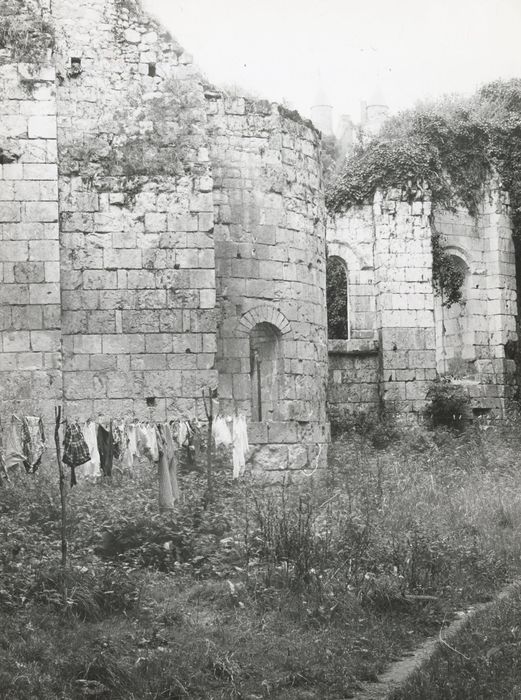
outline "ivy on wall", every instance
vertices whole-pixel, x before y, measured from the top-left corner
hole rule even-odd
[[[326,278],[327,282],[326,291],[327,318],[328,326],[328,339],[348,339],[348,284],[346,267],[340,259],[333,256],[327,259],[326,270]]]
[[[454,256],[448,253],[443,247],[440,240],[441,236],[440,233],[434,230],[431,237],[432,247],[432,271],[433,285],[436,292],[441,296],[443,305],[449,307],[454,304],[459,303],[462,299],[462,289],[465,279],[465,271]]]
[[[353,206],[371,201],[377,190],[399,189],[402,200],[413,201],[425,193],[434,204],[452,210],[459,204],[464,205],[472,216],[477,214],[487,178],[495,172],[499,175],[501,187],[509,193],[516,244],[521,240],[521,78],[507,81],[496,81],[484,86],[471,98],[447,98],[436,103],[424,104],[391,118],[377,137],[365,145],[360,145],[346,162],[342,171],[328,189],[325,201],[331,214],[344,212]],[[444,297],[449,305],[459,300],[462,275],[443,252],[438,233],[433,233],[433,279],[438,291],[444,290]]]
[[[100,124],[98,135],[62,145],[60,156],[60,174],[65,175],[78,175],[88,184],[102,190],[112,186],[110,179],[117,178],[131,199],[140,190],[143,184],[153,179],[180,177],[201,168],[200,174],[204,174],[207,167],[198,165],[195,152],[199,144],[198,127],[201,105],[198,90],[188,83],[172,80],[165,84],[161,95],[144,103],[136,96],[108,120]]]
[[[40,64],[44,62],[49,51],[54,45],[54,28],[51,22],[41,17],[32,6],[20,0],[0,0],[0,49],[11,51],[11,58],[16,62],[35,64]]]

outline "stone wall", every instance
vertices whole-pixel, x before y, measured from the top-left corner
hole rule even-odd
[[[376,302],[374,278],[374,212],[370,206],[353,208],[344,215],[328,221],[327,234],[327,254],[341,260],[346,268],[348,284],[348,340],[328,339],[329,359],[327,400],[333,411],[340,409],[344,412],[363,411],[376,411],[379,404],[380,370],[378,336],[376,324]]]
[[[224,412],[239,409],[252,418],[251,439],[256,448],[253,459],[253,471],[322,466],[325,458],[327,437],[325,406],[327,362],[325,298],[325,217],[319,160],[320,139],[315,129],[267,102],[224,98],[220,93],[208,90],[207,97],[214,180],[217,291],[220,310],[218,339],[219,394]],[[263,348],[256,348],[255,329],[265,330]],[[258,400],[264,409],[259,422]]]
[[[328,226],[328,253],[344,258],[355,290],[360,281],[358,269],[374,276],[374,316],[379,350],[378,361],[367,353],[360,354],[356,338],[358,318],[351,310],[353,329],[349,341],[330,341],[328,403],[354,408],[367,408],[369,396],[376,406],[379,399],[399,414],[423,411],[428,386],[436,377],[445,376],[463,385],[471,397],[475,412],[492,411],[493,415],[503,415],[508,401],[515,393],[515,362],[507,353],[517,339],[515,323],[517,313],[515,263],[508,199],[493,180],[489,184],[478,215],[473,218],[463,207],[454,212],[437,209],[431,218],[431,202],[419,199],[411,203],[403,201],[399,191],[376,196],[374,204],[355,207]],[[432,277],[432,230],[441,234],[440,242],[447,252],[457,258],[466,271],[462,302],[448,307],[434,289]]]
[[[217,387],[223,412],[241,411],[248,417],[254,472],[277,478],[289,469],[311,473],[325,465],[328,436],[325,407],[327,372],[325,293],[325,218],[318,132],[296,114],[270,103],[228,98],[206,88],[188,53],[131,0],[56,0],[52,3],[53,41],[52,68],[42,64],[46,33],[37,47],[41,66],[27,77],[18,57],[6,52],[0,76],[3,139],[0,143],[1,324],[0,368],[2,412],[42,413],[50,424],[55,403],[62,402],[67,416],[80,419],[102,415],[158,419],[203,415],[202,390]],[[28,15],[41,21],[35,1]]]
[[[434,293],[432,281],[432,256],[430,216],[430,202],[416,201],[410,203],[401,200],[401,193],[390,192],[385,199],[380,196],[375,197],[373,208],[375,220],[375,275],[377,322],[381,352],[382,380],[382,398],[386,407],[398,413],[423,411],[427,389],[436,376],[436,347],[434,313]]]
[[[42,63],[16,62],[16,48],[8,47],[0,53],[0,338],[0,416],[4,423],[12,412],[26,414],[39,413],[49,425],[53,419],[55,402],[62,398],[61,360],[58,205],[55,70],[42,56]],[[21,21],[19,5],[11,16]],[[8,8],[4,3],[0,8],[5,13]]]
[[[156,24],[131,4],[112,0],[55,0],[53,10],[57,36],[58,96],[58,132],[60,163],[61,263],[63,315],[64,393],[71,414],[83,417],[105,411],[113,416],[130,415],[162,419],[168,416],[202,414],[202,388],[218,383],[214,367],[215,339],[215,291],[212,181],[207,145],[204,100],[200,80],[189,55]]]
[[[471,217],[465,209],[459,208],[456,212],[436,211],[434,221],[445,249],[464,264],[467,274],[461,303],[448,308],[442,304],[440,298],[436,299],[437,370],[441,376],[449,376],[465,386],[473,400],[473,406],[479,410],[491,410],[496,416],[505,410],[505,400],[512,398],[515,392],[515,364],[513,358],[505,356],[509,341],[517,341],[515,321],[517,312],[515,257],[509,213],[508,198],[500,190],[496,182],[492,182],[477,217]]]
[[[330,409],[351,413],[360,410],[367,412],[375,412],[379,406],[379,392],[381,375],[378,342],[373,340],[358,340],[354,339],[349,341],[335,340],[329,340],[329,365],[327,398]]]

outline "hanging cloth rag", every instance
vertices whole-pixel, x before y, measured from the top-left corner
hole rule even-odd
[[[25,454],[26,452],[25,468],[28,473],[35,473],[38,469],[41,463],[41,459],[46,448],[46,445],[43,422],[40,416],[27,416],[22,419],[23,433],[26,439]]]
[[[159,424],[154,429],[156,436],[156,441],[158,448],[158,472],[159,494],[159,506],[160,512],[171,511],[174,509],[174,497],[170,475],[169,466],[169,453],[168,444],[166,439],[165,426]]]
[[[101,424],[98,425],[97,436],[97,444],[100,457],[100,464],[103,475],[107,477],[112,477],[113,457],[113,440],[112,421],[110,421],[107,427]]]
[[[143,455],[145,455],[151,462],[157,462],[159,458],[159,449],[156,430],[155,426],[150,424],[140,424],[137,429],[137,435],[138,447]]]
[[[135,424],[130,424],[126,426],[127,444],[127,451],[126,456],[128,469],[132,469],[134,466],[134,458],[139,456],[137,440],[137,428]]]
[[[175,447],[169,424],[165,424],[163,427],[164,439],[168,461],[168,466],[172,491],[173,496],[176,501],[180,501],[180,490],[177,475],[177,464],[175,451]]]
[[[124,434],[121,425],[116,423],[112,423],[112,439],[113,459],[119,461],[121,458],[125,449],[124,438]]]
[[[217,446],[221,445],[228,446],[232,444],[232,437],[229,429],[225,419],[223,416],[218,415],[213,422],[212,427],[212,435],[214,439],[216,447]]]
[[[233,479],[238,479],[244,472],[246,463],[245,458],[249,448],[246,421],[243,415],[233,416],[233,451],[232,455],[233,467]]]
[[[191,432],[191,429],[187,421],[180,421],[178,428],[178,442],[181,447],[187,447],[189,443],[189,436]]]
[[[97,441],[97,431],[95,422],[91,420],[85,423],[82,429],[83,435],[89,449],[90,457],[90,461],[86,463],[83,472],[85,476],[94,477],[99,476],[100,472],[100,456]]]
[[[65,432],[63,442],[63,454],[62,459],[64,463],[70,467],[71,471],[71,487],[77,484],[75,468],[85,463],[90,461],[90,452],[87,444],[85,440],[80,426],[77,422],[73,423],[66,422]]]
[[[4,458],[5,470],[13,469],[19,466],[24,466],[27,456],[24,450],[21,431],[22,429],[22,423],[21,419],[12,414],[10,427],[7,434]]]
[[[25,417],[20,418],[20,434],[22,446],[22,452],[25,456],[24,462],[23,462],[26,473],[31,473],[30,452],[31,454],[31,438],[28,425]]]

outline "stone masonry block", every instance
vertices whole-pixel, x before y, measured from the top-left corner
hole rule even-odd
[[[2,332],[2,342],[3,352],[19,352],[28,351],[31,349],[30,344],[30,333],[27,331],[15,331],[11,332]]]
[[[61,342],[61,331],[52,331],[48,330],[46,331],[31,331],[31,350],[38,352],[57,352],[60,350]]]
[[[21,208],[19,202],[12,201],[2,201],[0,204],[0,223],[6,223],[17,222],[21,220]]]
[[[104,257],[105,267],[108,269],[120,268],[133,269],[142,269],[142,255],[141,250],[131,249],[106,249],[104,252]]]
[[[277,422],[270,422],[268,425],[268,437],[270,442],[275,443],[293,443],[297,442],[297,426],[295,423]]]
[[[29,303],[34,304],[60,304],[60,287],[58,282],[52,283],[30,284],[29,287]]]
[[[26,261],[28,257],[28,246],[27,241],[2,241],[0,244],[0,261],[7,262],[11,262]]]
[[[44,264],[39,262],[19,262],[14,265],[14,278],[16,283],[35,283],[44,282],[45,278],[45,273]]]
[[[53,164],[23,164],[23,179],[28,180],[52,180],[57,181],[58,175],[57,166]]]

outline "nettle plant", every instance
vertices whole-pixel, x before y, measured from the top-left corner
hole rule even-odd
[[[411,201],[427,194],[434,205],[453,211],[457,205],[464,205],[472,216],[477,216],[487,180],[497,173],[501,188],[509,193],[516,246],[521,242],[521,78],[507,81],[496,81],[484,86],[472,98],[448,97],[435,103],[421,104],[388,120],[381,133],[366,144],[359,145],[352,156],[347,161],[341,173],[328,188],[326,203],[331,214],[344,212],[351,207],[372,201],[377,190],[400,189],[402,200]],[[446,306],[460,301],[463,276],[443,249],[439,233],[433,228],[432,244],[434,287],[443,295]]]

